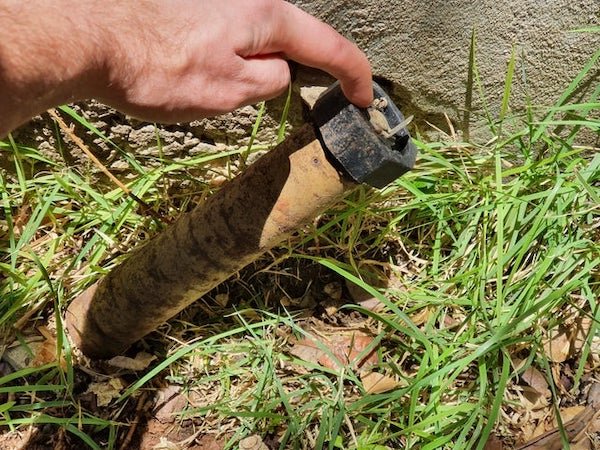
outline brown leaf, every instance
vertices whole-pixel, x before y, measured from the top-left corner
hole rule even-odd
[[[570,445],[570,450],[591,450],[596,447],[592,447],[592,444],[588,436],[584,436],[581,440],[575,443],[571,444]]]
[[[342,287],[341,283],[337,282],[331,282],[324,286],[323,291],[326,294],[332,299],[338,301],[341,299],[342,295]]]
[[[460,326],[461,322],[461,321],[451,316],[447,315],[445,315],[443,319],[443,324],[445,328],[451,329]]]
[[[400,383],[392,377],[387,376],[376,372],[372,372],[361,376],[361,380],[366,391],[368,393],[376,394],[390,391],[398,387]]]
[[[587,426],[593,416],[593,410],[590,408],[586,408],[569,422],[564,424],[564,428],[569,442],[575,443],[584,439]],[[533,439],[527,443],[517,448],[517,450],[559,450],[563,449],[560,431],[556,428]]]
[[[588,337],[591,326],[593,322],[592,318],[585,316],[579,316],[575,322],[576,331],[575,336],[571,350],[571,356],[580,353],[584,346]]]
[[[545,398],[549,398],[551,394],[549,388],[548,384],[545,377],[536,367],[530,366],[525,370],[521,376],[521,379],[526,383],[537,393],[544,396]]]
[[[492,434],[484,446],[484,450],[503,450],[504,448],[502,440],[498,437]]]
[[[239,443],[239,450],[270,450],[259,435],[253,435],[242,439]]]
[[[105,382],[91,383],[88,388],[86,392],[90,392],[96,395],[97,401],[97,406],[101,407],[110,404],[113,399],[120,397],[121,392],[124,386],[120,378],[113,378]]]
[[[215,300],[218,305],[223,308],[226,308],[229,303],[229,294],[227,293],[221,293],[216,295],[215,296]]]
[[[548,425],[546,421],[542,420],[539,420],[539,421],[533,430],[529,433],[522,434],[527,441],[533,440],[541,436],[545,433],[549,431]],[[526,425],[530,425],[529,423]]]
[[[591,433],[600,433],[600,411],[596,411],[588,426],[588,432]]]
[[[421,309],[417,312],[411,315],[410,317],[413,323],[417,326],[419,326],[425,324],[428,320],[431,315],[432,309],[428,307],[426,307]]]
[[[588,394],[587,403],[588,401],[588,407],[594,411],[593,416],[588,426],[588,433],[600,433],[600,383],[594,383],[590,388]]]
[[[548,337],[543,344],[543,350],[548,359],[553,362],[564,362],[568,357],[570,353],[570,349],[571,345],[570,338],[571,333],[570,330],[559,329],[550,330]]]
[[[318,336],[311,334],[307,337],[296,342],[291,349],[290,353],[305,361],[321,365],[330,369],[337,370],[341,368],[340,365],[345,366],[355,366],[361,368],[367,367],[376,364],[378,360],[375,348],[358,360],[360,354],[373,342],[373,338],[359,331],[355,331],[347,334],[340,334],[328,336]]]
[[[587,402],[596,410],[600,410],[600,383],[595,383],[591,385],[591,386],[588,393]]]
[[[29,220],[31,216],[32,208],[30,204],[30,196],[26,195],[23,200],[23,204],[19,208],[15,218],[13,227],[16,237],[20,237],[23,231],[24,226]]]
[[[380,312],[384,310],[385,308],[385,304],[381,302],[381,300],[375,297],[370,297],[364,300],[356,302],[364,308],[369,311],[376,312]]]
[[[123,369],[135,371],[140,371],[146,369],[150,364],[150,363],[156,359],[156,356],[149,354],[145,352],[140,352],[133,358],[122,356],[116,356],[106,362],[111,366]]]
[[[2,360],[9,364],[15,370],[19,370],[30,367],[37,367],[56,362],[57,358],[57,341],[54,333],[50,331],[47,327],[42,325],[36,328],[39,334],[32,334],[25,337],[23,341],[16,341],[5,350],[2,356]],[[60,363],[63,368],[66,368],[66,362],[62,353]]]
[[[356,284],[347,279],[345,283],[351,299],[366,309],[375,312],[379,312],[385,309],[385,305],[376,297]],[[368,264],[364,264],[369,268],[364,272],[366,273],[364,281],[369,285],[375,288],[385,288],[389,286],[390,282],[387,274],[380,269]]]
[[[35,367],[44,365],[56,361],[57,355],[57,343],[55,331],[51,331],[48,327],[41,325],[37,329],[44,338],[44,340],[34,353],[34,358],[31,365]],[[60,363],[63,368],[66,368],[66,361],[61,352],[61,359]]]
[[[348,291],[352,300],[366,309],[375,312],[379,312],[383,310],[385,306],[378,298],[374,297],[368,292],[361,287],[354,283],[348,280],[347,279],[345,283]]]
[[[586,409],[586,406],[580,405],[576,405],[578,406],[573,406],[560,409],[560,414],[561,420],[563,424],[570,422],[574,419]],[[558,422],[555,416],[552,422],[553,428],[558,427]]]
[[[18,342],[5,350],[1,359],[7,363],[16,371],[29,367],[32,367],[32,363],[41,346],[43,345],[43,341],[27,341],[22,344]]]
[[[545,376],[535,367],[529,366],[521,375],[521,380],[524,384],[521,388],[522,399],[524,404],[522,405],[530,412],[539,410],[548,406],[548,400],[551,395]],[[512,358],[512,362],[515,370],[520,370],[527,361],[517,358]],[[538,435],[544,432],[546,429],[538,427],[530,429],[533,435]]]
[[[34,357],[31,363],[31,367],[36,367],[40,366],[56,361],[57,355],[57,349],[55,340],[49,340],[45,339],[41,344],[42,345],[37,346],[34,353]]]
[[[544,409],[549,405],[548,400],[545,396],[539,393],[532,388],[528,386],[524,386],[522,389],[522,393],[524,402],[524,407],[530,411],[534,411]]]
[[[168,386],[160,389],[157,393],[156,404],[154,408],[154,417],[161,422],[166,423],[174,422],[187,405],[187,400],[181,393],[181,387],[174,385],[168,385]]]
[[[317,364],[319,359],[324,353],[317,345],[314,340],[305,339],[301,339],[295,343],[290,350],[291,354],[305,361]]]

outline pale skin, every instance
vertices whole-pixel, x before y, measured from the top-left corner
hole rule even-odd
[[[64,103],[94,98],[132,116],[155,122],[184,122],[233,110],[241,106],[276,97],[284,91],[290,82],[289,60],[324,70],[340,80],[345,96],[358,106],[365,107],[372,103],[371,72],[368,60],[357,46],[344,38],[329,26],[282,0],[40,0],[0,0],[0,137],[48,108]]]

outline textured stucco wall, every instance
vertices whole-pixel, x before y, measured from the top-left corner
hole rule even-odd
[[[432,1],[346,0],[293,0],[295,4],[328,22],[343,34],[356,42],[368,54],[374,69],[374,74],[391,80],[402,105],[419,118],[425,118],[439,124],[443,113],[449,114],[459,127],[463,125],[469,67],[469,50],[472,30],[476,29],[476,61],[489,104],[496,108],[500,105],[506,68],[514,43],[519,61],[514,82],[513,108],[524,104],[527,92],[533,104],[546,105],[552,104],[590,57],[600,46],[600,33],[573,33],[569,30],[600,24],[600,0],[436,0]],[[471,128],[477,131],[477,124],[481,125],[481,105],[479,96],[475,90],[472,103]],[[589,80],[588,88],[600,82],[600,67],[595,67],[596,76]]]

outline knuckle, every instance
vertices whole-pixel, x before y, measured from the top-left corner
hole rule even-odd
[[[264,17],[264,16],[273,14],[274,10],[282,0],[254,0],[252,3],[252,8],[259,14]]]
[[[228,91],[227,95],[219,96],[219,108],[225,111],[232,111],[238,108],[244,104],[244,100],[245,96],[241,89],[234,87]]]

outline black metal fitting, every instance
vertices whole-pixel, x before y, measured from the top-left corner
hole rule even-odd
[[[387,130],[373,124],[373,111],[359,108],[349,102],[342,92],[339,82],[335,82],[319,97],[312,110],[313,120],[319,131],[322,142],[331,155],[354,181],[368,184],[377,188],[382,188],[408,171],[413,168],[416,158],[416,147],[412,141],[405,125],[390,135],[387,132],[404,123],[405,119],[402,113],[385,92],[377,83],[373,82],[374,99],[379,99],[379,107],[376,112],[387,126]]]

